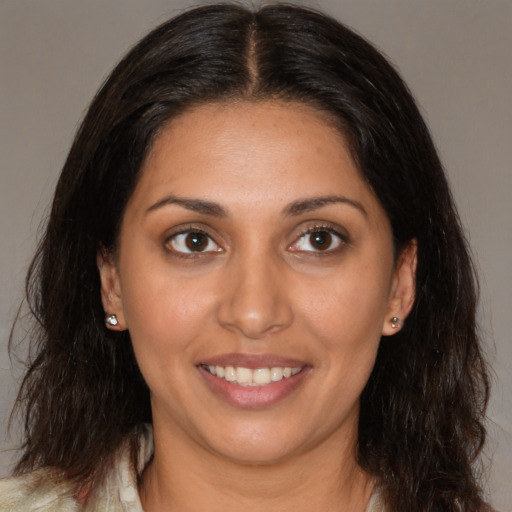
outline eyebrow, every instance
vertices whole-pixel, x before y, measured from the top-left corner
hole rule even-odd
[[[177,205],[191,211],[210,216],[217,217],[226,217],[227,213],[225,209],[217,203],[209,201],[198,199],[181,198],[173,195],[168,195],[151,206],[146,210],[146,214],[168,205]]]
[[[355,208],[361,212],[366,216],[368,215],[363,205],[359,202],[343,196],[325,196],[323,197],[317,197],[298,200],[293,202],[285,208],[284,212],[285,216],[296,216],[316,210],[328,205],[337,203],[346,204]]]
[[[182,198],[173,195],[169,195],[156,202],[146,210],[146,214],[169,205],[177,205],[189,210],[205,215],[222,218],[227,217],[228,213],[222,206],[217,203],[200,199]],[[302,199],[290,203],[284,210],[284,216],[291,216],[293,217],[316,210],[331,204],[345,204],[355,208],[367,216],[367,212],[362,204],[356,201],[343,196],[323,196],[317,197]]]

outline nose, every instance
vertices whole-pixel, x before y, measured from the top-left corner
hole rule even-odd
[[[261,255],[258,256],[239,255],[226,269],[225,280],[222,285],[223,289],[222,298],[218,311],[218,321],[225,328],[237,332],[250,339],[260,339],[269,334],[277,332],[290,326],[293,320],[293,313],[291,304],[287,297],[286,277],[278,262]]]

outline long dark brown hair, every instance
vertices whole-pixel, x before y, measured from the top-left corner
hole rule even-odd
[[[473,267],[446,179],[428,130],[411,95],[394,68],[370,43],[333,19],[314,11],[287,5],[269,5],[255,12],[239,6],[214,5],[191,10],[169,21],[150,33],[119,63],[93,101],[76,136],[58,182],[49,220],[27,278],[27,297],[35,322],[31,337],[33,354],[19,393],[18,406],[25,412],[25,438],[17,472],[45,466],[57,467],[79,483],[101,473],[120,444],[141,422],[151,422],[149,391],[137,367],[127,332],[115,333],[105,329],[96,259],[98,247],[114,249],[125,206],[136,184],[140,167],[157,133],[168,120],[194,105],[242,98],[251,101],[274,99],[303,102],[331,115],[348,141],[361,175],[378,197],[391,222],[396,252],[415,238],[418,249],[415,305],[400,334],[382,339],[375,367],[362,395],[357,453],[359,465],[379,480],[390,509],[397,512],[475,511],[484,509],[475,463],[485,440],[484,415],[488,397],[488,378],[475,324],[476,282]]]

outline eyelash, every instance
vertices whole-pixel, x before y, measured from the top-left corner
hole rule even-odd
[[[291,251],[295,252],[306,253],[311,253],[316,256],[332,255],[338,252],[345,245],[349,243],[349,239],[347,235],[341,233],[329,225],[320,224],[308,228],[300,234],[296,241],[288,247],[289,249],[298,244],[300,240],[316,233],[326,233],[338,239],[338,243],[336,247],[323,250],[309,250],[305,251],[300,249]],[[333,239],[330,244],[335,242]]]
[[[164,245],[166,249],[176,256],[185,258],[198,257],[196,256],[222,251],[211,235],[203,229],[192,226],[187,226],[173,233],[166,238],[164,242]],[[213,242],[218,248],[217,250],[199,251],[182,251],[172,248],[172,242],[177,240],[178,236],[185,235],[187,236],[191,234],[197,234],[206,237],[207,241],[207,247]]]
[[[329,225],[315,225],[304,230],[288,248],[291,252],[306,253],[310,253],[316,256],[331,255],[339,251],[345,244],[349,243],[349,239],[347,235],[341,233]],[[203,229],[192,226],[187,226],[165,238],[164,244],[165,248],[175,256],[185,258],[192,258],[207,254],[218,252],[222,252],[222,250],[211,235]],[[196,234],[201,235],[207,238],[206,244],[206,249],[212,242],[219,248],[215,250],[188,251],[184,250],[178,250],[172,247],[173,241],[176,241],[178,236],[185,235],[187,236],[191,234]],[[316,233],[326,233],[338,239],[336,247],[323,250],[319,249],[315,250],[307,250],[295,249],[294,246],[297,246],[301,240],[305,239],[308,235],[312,235]],[[333,239],[330,245],[337,242]]]

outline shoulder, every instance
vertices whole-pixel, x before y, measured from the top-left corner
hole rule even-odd
[[[373,492],[366,509],[365,512],[387,512],[384,501],[383,493],[382,489],[378,486],[376,486]]]
[[[78,512],[79,506],[73,495],[73,485],[68,481],[64,479],[56,472],[50,469],[43,468],[25,474],[0,480],[0,512],[74,512]]]
[[[384,492],[382,488],[378,486],[376,486],[367,506],[365,512],[388,512],[389,510],[385,503]],[[484,505],[483,509],[479,509],[479,512],[499,512],[488,505]],[[459,509],[457,506],[456,508],[458,511]]]
[[[141,425],[135,432],[136,445],[132,446],[129,438],[126,439],[101,477],[84,495],[76,496],[76,484],[64,478],[61,472],[51,468],[42,468],[20,475],[0,480],[0,512],[78,512],[83,511],[142,512],[137,489],[138,479],[153,453],[153,433],[150,425]]]

